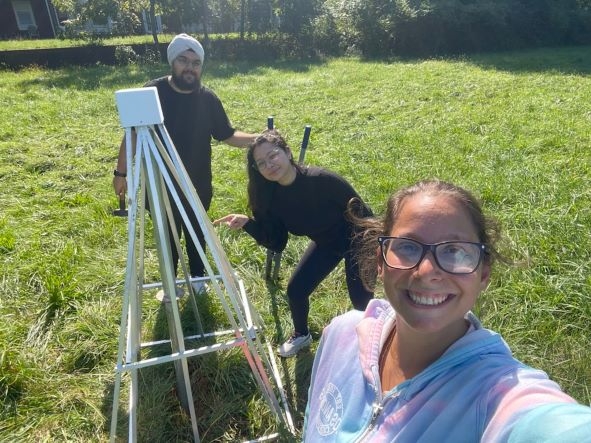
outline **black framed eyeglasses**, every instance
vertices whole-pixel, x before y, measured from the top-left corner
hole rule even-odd
[[[175,60],[185,67],[185,68],[189,68],[196,69],[200,67],[202,63],[200,59],[192,60],[191,60],[184,56],[178,56]]]
[[[487,251],[486,246],[481,243],[461,241],[449,241],[433,244],[425,244],[412,239],[402,237],[380,236],[378,240],[384,261],[388,267],[403,270],[408,270],[416,267],[421,263],[427,252],[431,252],[438,266],[444,271],[451,274],[469,274],[475,272]]]
[[[253,166],[256,170],[261,171],[269,167],[274,164],[279,158],[282,151],[280,148],[274,148],[268,153],[266,157],[255,162]]]

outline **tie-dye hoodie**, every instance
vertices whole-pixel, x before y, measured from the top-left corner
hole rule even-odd
[[[419,374],[386,393],[382,392],[379,375],[378,360],[384,341],[395,324],[395,312],[386,300],[372,300],[364,312],[352,311],[334,319],[324,332],[314,361],[304,427],[304,442],[402,442],[406,443],[473,442],[530,442],[555,441],[562,442],[591,442],[591,408],[579,405],[542,371],[531,368],[513,358],[510,350],[499,334],[483,328],[472,312],[465,317],[472,325],[467,333],[450,347],[440,358]]]

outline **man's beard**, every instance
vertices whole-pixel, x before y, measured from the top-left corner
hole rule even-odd
[[[191,82],[188,82],[184,79],[182,74],[178,77],[173,71],[172,76],[172,80],[177,88],[183,91],[191,92],[196,90],[200,88],[200,79],[198,75],[194,75],[195,80]]]

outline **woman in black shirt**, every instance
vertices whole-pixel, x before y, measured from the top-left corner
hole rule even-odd
[[[312,292],[344,258],[347,285],[351,301],[355,309],[363,310],[374,294],[365,288],[359,277],[359,270],[354,257],[354,229],[347,216],[348,211],[354,211],[357,215],[368,216],[372,213],[348,182],[337,174],[315,167],[303,167],[294,162],[291,150],[282,136],[275,130],[267,130],[250,146],[247,154],[249,181],[248,186],[249,205],[253,214],[252,218],[242,214],[231,214],[214,221],[214,225],[224,224],[233,229],[243,229],[260,244],[279,253],[285,248],[289,233],[299,236],[307,236],[311,241],[291,277],[287,287],[287,295],[295,332],[278,350],[279,356],[290,357],[312,342],[308,327],[309,299]]]

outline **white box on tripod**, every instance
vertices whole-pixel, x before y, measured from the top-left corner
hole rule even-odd
[[[147,87],[145,88],[136,88],[119,90],[115,92],[117,106],[121,124],[124,128],[141,126],[162,124],[164,120],[156,87]]]

